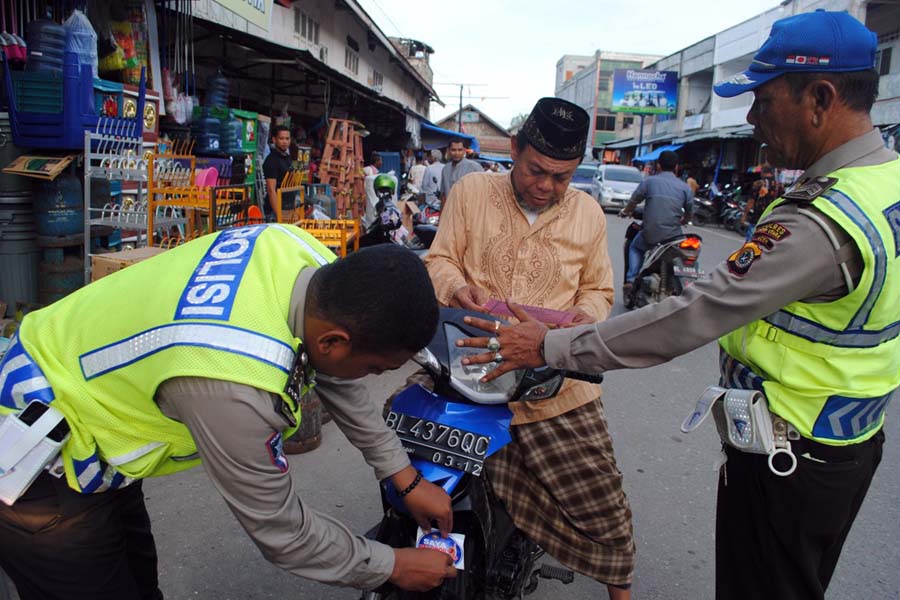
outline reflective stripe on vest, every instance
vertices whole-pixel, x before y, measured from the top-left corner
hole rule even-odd
[[[812,432],[815,437],[842,440],[854,439],[880,423],[891,398],[895,391],[883,396],[875,398],[853,398],[836,395],[828,398],[814,425]]]
[[[875,347],[900,335],[900,322],[891,325],[879,331],[857,330],[836,331],[783,310],[780,310],[764,318],[766,322],[778,328],[811,341],[834,346],[853,348],[866,348]]]
[[[837,395],[829,397],[818,416],[812,430],[813,437],[838,440],[850,440],[860,436],[870,428],[878,426],[895,391],[883,396],[872,398],[853,398]],[[764,379],[738,360],[730,356],[720,347],[720,386],[763,391]]]
[[[175,346],[194,346],[218,349],[249,357],[274,366],[288,374],[296,355],[290,346],[276,339],[247,330],[223,325],[188,323],[163,325],[143,332],[129,338],[83,354],[79,360],[86,381],[133,363],[167,348]]]
[[[18,340],[17,336],[14,336],[2,362],[0,362],[0,405],[13,409],[19,410],[24,409],[28,402],[36,399],[49,404],[55,397],[54,393],[42,370],[34,361]]]
[[[281,225],[276,224],[270,226],[286,234],[298,243],[307,251],[320,266],[323,266],[332,262],[323,256],[299,236],[298,236],[287,228]]]
[[[766,322],[778,328],[808,340],[834,346],[854,348],[864,348],[875,347],[900,335],[900,321],[881,330],[875,331],[863,330],[885,281],[887,268],[887,257],[884,244],[875,226],[854,201],[839,191],[833,190],[822,196],[840,210],[859,227],[868,241],[874,256],[873,280],[866,297],[845,331],[837,331],[796,315],[784,310],[780,310],[764,318]]]
[[[112,466],[100,460],[96,452],[85,461],[73,460],[76,477],[82,493],[98,493],[112,489],[119,489],[136,481],[120,473]]]

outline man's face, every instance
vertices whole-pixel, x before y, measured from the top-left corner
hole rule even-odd
[[[456,142],[458,143],[451,143],[448,149],[448,155],[451,162],[456,163],[460,162],[465,157],[466,151],[464,144]]]
[[[805,91],[798,101],[793,95],[787,82],[784,77],[777,77],[754,90],[755,99],[747,115],[747,122],[754,126],[754,138],[759,142],[767,144],[766,155],[768,159],[774,166],[792,169],[805,169],[815,161],[818,149],[813,140],[811,122],[813,103]]]
[[[291,140],[289,132],[282,130],[277,133],[274,137],[274,143],[276,148],[283,153],[287,152],[290,146]]]
[[[380,375],[386,371],[398,369],[411,359],[414,353],[404,351],[389,353],[376,353],[350,352],[343,356],[331,354],[320,354],[311,345],[309,349],[310,357],[310,363],[316,371],[334,377],[344,379],[357,379],[369,375]]]
[[[526,206],[531,210],[542,211],[561,200],[581,160],[577,158],[568,160],[556,160],[541,154],[529,144],[519,153],[515,140],[512,141],[511,156],[515,162],[511,176],[514,189]]]

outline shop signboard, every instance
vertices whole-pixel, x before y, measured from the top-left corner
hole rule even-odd
[[[678,87],[678,74],[674,71],[664,71],[625,69],[614,69],[614,75],[613,86],[612,111],[649,114],[674,114],[676,110]]]
[[[218,4],[224,7],[239,16],[245,19],[250,23],[267,31],[270,31],[271,18],[273,7],[273,0],[213,0]]]

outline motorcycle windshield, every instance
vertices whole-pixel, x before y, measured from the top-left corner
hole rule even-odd
[[[496,363],[465,365],[461,362],[463,358],[483,353],[485,349],[461,347],[456,346],[457,340],[470,337],[466,333],[451,323],[444,323],[450,370],[450,384],[457,391],[473,402],[480,404],[501,404],[509,401],[517,389],[524,374],[522,370],[508,372],[498,378],[487,383],[481,382],[481,378],[495,368]]]

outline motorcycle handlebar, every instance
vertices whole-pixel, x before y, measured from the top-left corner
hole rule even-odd
[[[588,374],[564,370],[561,372],[564,377],[590,383],[599,384],[603,382],[604,377],[602,373],[596,374]]]

